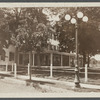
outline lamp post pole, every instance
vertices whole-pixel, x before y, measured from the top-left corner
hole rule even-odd
[[[79,51],[78,46],[78,18],[82,19],[84,21],[82,22],[87,22],[88,21],[88,17],[87,16],[83,16],[83,13],[81,12],[77,12],[76,20],[74,17],[72,19],[71,16],[68,14],[66,14],[65,18],[67,21],[71,21],[72,24],[75,24],[75,47],[76,51],[74,52],[76,52],[75,59],[75,81],[74,79],[75,86],[76,88],[80,88],[80,84],[79,73],[79,63],[78,65],[79,61],[78,52]]]
[[[76,19],[75,28],[75,46],[76,50],[75,61],[75,78],[74,83],[75,81],[75,87],[78,88],[80,87],[79,72],[79,68],[78,64],[79,66],[78,62],[79,63],[78,59],[79,61],[78,56],[78,24]]]

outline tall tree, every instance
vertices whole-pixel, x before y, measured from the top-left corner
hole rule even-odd
[[[40,52],[44,51],[44,49],[46,49],[48,45],[48,41],[50,37],[48,36],[50,35],[49,32],[50,28],[48,27],[50,27],[49,23],[46,18],[46,15],[43,14],[42,11],[43,8],[15,8],[11,9],[3,9],[6,15],[6,20],[8,21],[7,25],[9,26],[9,32],[11,35],[10,43],[14,45],[16,48],[16,62],[17,64],[18,54],[18,50],[26,52],[29,52],[29,56],[30,70],[30,80],[31,78],[31,74],[32,58],[32,51],[36,51],[38,55],[38,66],[40,66]]]
[[[8,48],[9,45],[10,35],[8,32],[9,31],[9,27],[8,27],[6,19],[5,21],[4,11],[3,13],[2,9],[0,9],[0,54],[3,61],[5,58],[5,52],[4,48]]]
[[[79,53],[82,54],[83,54],[84,64],[85,66],[86,61],[86,57],[88,57],[88,67],[89,65],[89,57],[92,55],[96,54],[100,50],[100,46],[98,44],[100,41],[99,36],[100,38],[99,30],[98,26],[100,26],[99,24],[100,20],[99,18],[100,14],[100,9],[95,7],[77,7],[77,9],[74,7],[70,7],[72,8],[67,8],[70,10],[67,10],[67,14],[70,14],[72,18],[73,16],[75,17],[77,13],[77,11],[82,11],[84,15],[88,16],[89,20],[87,23],[82,22],[82,19],[78,19],[78,31],[79,45],[78,43],[79,47]],[[71,25],[70,21],[65,21],[64,16],[65,16],[65,12],[62,17],[60,21],[56,23],[56,27],[58,35],[58,38],[60,42],[60,46],[62,51],[68,51],[66,52],[74,51],[75,49],[75,26],[73,25]],[[64,7],[63,9],[65,9]]]

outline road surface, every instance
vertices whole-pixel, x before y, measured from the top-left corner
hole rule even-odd
[[[61,86],[56,84],[47,84],[49,83],[42,84],[38,83],[34,83],[34,86],[26,86],[26,84],[21,84],[21,82],[14,81],[8,80],[5,78],[4,79],[0,79],[0,97],[56,97],[54,96],[59,97],[64,97],[62,96],[67,97],[73,97],[71,96],[78,97],[82,97],[80,96],[84,97],[88,95],[89,97],[89,95],[92,96],[90,95],[95,96],[93,95],[94,93],[93,91],[89,92],[88,90],[88,92],[84,91],[85,94],[83,96],[81,89],[79,90],[81,91],[75,91],[72,89],[68,90],[70,89],[67,89],[68,87]],[[52,95],[49,95],[49,93],[51,94],[52,92]],[[55,94],[56,92],[56,96]]]

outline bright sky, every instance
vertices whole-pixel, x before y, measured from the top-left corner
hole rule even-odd
[[[42,11],[42,12],[49,17],[47,18],[50,22],[52,26],[53,25],[57,22],[55,21],[58,21],[61,19],[59,17],[61,13],[59,13],[56,15],[53,14],[53,12],[51,12],[48,8],[44,8]]]

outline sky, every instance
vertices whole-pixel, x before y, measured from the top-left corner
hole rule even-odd
[[[47,15],[47,20],[49,20],[51,25],[52,25],[52,26],[56,24],[56,22],[60,20],[59,16],[62,14],[61,12],[55,15],[53,11],[52,13],[50,10],[51,9],[45,8],[41,11],[46,15]]]

